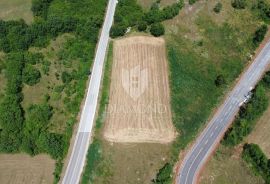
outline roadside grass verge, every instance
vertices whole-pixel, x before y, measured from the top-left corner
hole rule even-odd
[[[106,107],[108,103],[109,98],[109,94],[112,64],[113,62],[113,44],[111,41],[109,45],[106,61],[105,64],[105,68],[103,76],[103,81],[101,90],[101,94],[98,111],[98,115],[96,121],[94,132],[93,142],[91,144],[88,150],[86,165],[82,176],[82,184],[88,184],[93,183],[95,177],[99,177],[100,176],[104,177],[103,180],[105,180],[106,173],[106,170],[102,170],[100,167],[104,166],[102,159],[103,159],[103,151],[100,139],[101,130],[103,126],[104,120],[104,116],[106,112]]]

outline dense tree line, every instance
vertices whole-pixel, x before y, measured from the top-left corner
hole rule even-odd
[[[7,84],[5,92],[5,96],[0,106],[0,123],[1,127],[0,134],[0,151],[5,152],[15,152],[19,151],[21,143],[24,118],[24,114],[23,110],[21,106],[22,96],[21,89],[22,91],[22,71],[24,67],[23,54],[19,53],[15,53],[11,55],[8,55],[6,63],[6,74]]]
[[[139,31],[144,31],[146,30],[148,25],[157,24],[162,26],[163,27],[162,25],[157,23],[163,22],[162,21],[170,19],[176,16],[184,5],[183,0],[180,0],[180,1],[169,6],[163,7],[165,8],[160,8],[159,1],[154,2],[150,9],[151,10],[149,10],[145,12],[143,11],[142,7],[137,4],[136,0],[119,0],[115,15],[114,24],[111,29],[110,34],[110,36],[114,38],[119,36],[123,36],[126,32],[128,27],[137,27]],[[164,28],[161,29],[164,30]]]
[[[266,91],[267,89],[270,85],[269,80],[270,76],[270,72],[267,72],[264,78],[263,79],[253,91],[253,94],[249,102],[240,107],[240,110],[238,115],[236,119],[231,128],[229,128],[225,135],[223,142],[226,145],[236,145],[240,143],[243,139],[246,136],[252,131],[256,122],[257,118],[261,116],[263,112],[267,109],[268,105],[268,99],[267,101]]]
[[[28,26],[23,20],[15,21],[6,21],[0,20],[0,50],[6,52],[23,51],[27,50],[31,46],[37,46],[42,47],[46,45],[52,39],[63,33],[68,33],[73,32],[77,35],[92,42],[96,43],[98,38],[98,32],[102,24],[102,17],[96,16],[91,16],[85,21],[84,21],[71,17],[50,17],[46,20],[39,20]]]
[[[270,161],[263,152],[258,145],[254,144],[245,144],[243,148],[242,157],[246,162],[250,163],[256,172],[257,173],[259,173],[264,179],[267,184],[269,184],[270,182]]]

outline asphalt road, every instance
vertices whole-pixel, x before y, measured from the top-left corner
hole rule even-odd
[[[205,163],[221,140],[224,133],[229,127],[236,114],[239,110],[239,107],[245,99],[248,93],[256,84],[260,79],[269,65],[270,63],[270,40],[268,42],[247,70],[245,71],[240,80],[235,87],[229,94],[227,98],[223,104],[218,110],[211,121],[208,124],[201,134],[197,139],[195,143],[191,149],[185,157],[180,167],[178,175],[176,179],[177,184],[196,184],[199,173]]]
[[[62,183],[65,184],[75,184],[79,183],[81,174],[85,163],[87,153],[90,142],[92,127],[93,127],[95,114],[98,100],[98,95],[99,93],[102,76],[104,61],[108,44],[109,36],[109,32],[113,22],[113,19],[117,2],[117,0],[109,0],[106,15],[100,37],[96,53],[90,81],[84,106],[81,115],[79,126],[72,152]]]

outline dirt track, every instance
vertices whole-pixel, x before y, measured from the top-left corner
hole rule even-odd
[[[168,65],[166,60],[165,41],[161,38],[157,38],[141,36],[138,36],[117,40],[114,43],[113,61],[109,104],[107,110],[104,135],[107,140],[114,142],[151,142],[166,143],[170,142],[174,139],[176,134],[172,122],[170,103],[168,72]]]

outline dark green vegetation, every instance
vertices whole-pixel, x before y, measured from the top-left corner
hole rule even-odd
[[[111,37],[115,38],[116,37],[123,36],[126,32],[128,27],[138,27],[139,30],[142,31],[146,30],[147,25],[156,24],[154,23],[159,23],[165,20],[171,19],[177,15],[182,7],[183,7],[183,0],[180,0],[180,1],[169,6],[163,7],[165,8],[160,8],[160,1],[158,1],[154,2],[150,10],[144,12],[141,6],[137,4],[136,0],[119,0],[115,15],[114,24],[110,32]],[[163,33],[164,35],[164,32],[160,32]],[[160,34],[157,35],[160,36]]]
[[[244,137],[248,135],[253,129],[257,120],[263,113],[267,108],[268,106],[268,99],[266,94],[266,90],[270,90],[265,87],[267,84],[269,87],[269,82],[268,84],[263,81],[265,80],[262,80],[255,89],[254,91],[253,89],[253,94],[249,102],[240,108],[240,110],[239,114],[236,119],[231,128],[226,132],[223,143],[226,145],[231,145],[233,146],[238,144],[242,141]],[[265,78],[269,78],[269,73],[268,71]]]
[[[261,25],[263,26],[259,27],[255,33],[254,37],[253,38],[253,42],[255,47],[258,47],[259,45],[263,40],[268,30],[268,29],[267,25]]]
[[[34,155],[41,153],[46,153],[56,160],[57,160],[55,172],[55,183],[59,180],[62,168],[62,162],[68,150],[73,127],[84,95],[86,84],[89,74],[89,70],[91,66],[99,31],[102,23],[107,1],[103,0],[94,1],[90,0],[75,1],[47,0],[33,0],[32,10],[35,16],[35,20],[31,25],[27,25],[23,20],[15,21],[4,21],[0,20],[0,50],[5,53],[3,64],[1,70],[5,75],[7,82],[3,97],[0,104],[0,151],[10,153],[24,152]],[[63,45],[60,49],[51,48],[46,50],[52,39],[56,39],[64,33],[70,33]],[[60,130],[55,127],[63,127]],[[90,17],[88,12],[92,12]]]
[[[222,3],[218,2],[215,6],[213,10],[214,10],[215,13],[219,13],[222,9]]]
[[[255,173],[259,174],[260,175],[264,178],[266,184],[269,184],[270,182],[270,161],[263,152],[258,145],[254,144],[245,144],[243,150],[242,154],[242,158],[248,163],[250,164]]]
[[[247,4],[246,0],[232,0],[232,6],[237,9],[245,9],[245,8]]]
[[[103,158],[102,148],[100,140],[96,137],[95,137],[92,144],[90,146],[88,150],[86,167],[85,168],[82,178],[82,183],[84,184],[93,183],[94,175],[95,177],[94,172],[98,176],[106,175],[106,169],[102,168],[102,163],[101,161]],[[104,122],[104,113],[106,113],[106,105],[108,104],[109,98],[109,90],[110,84],[111,72],[113,57],[113,46],[112,42],[109,46],[106,63],[105,64],[105,70],[103,78],[102,90],[99,108],[98,117],[96,121],[95,131],[95,135],[99,135],[99,131],[100,132]]]
[[[23,75],[23,82],[27,84],[32,86],[39,82],[40,80],[41,75],[38,69],[35,69],[31,64],[30,66],[29,64],[25,66],[23,70],[22,77]]]
[[[156,37],[163,35],[165,33],[165,29],[163,25],[160,23],[154,23],[156,24],[152,24],[150,30],[151,34]]]
[[[172,179],[173,179],[171,175],[171,174],[173,170],[173,166],[171,164],[167,163],[159,170],[158,174],[157,172],[156,180],[155,178],[152,182],[154,183],[152,184],[168,184],[172,183]]]
[[[190,5],[196,4],[195,3],[199,0],[190,0],[188,1]]]
[[[270,6],[269,1],[263,0],[258,0],[256,4],[253,6],[253,10],[263,21],[268,22],[269,22],[270,18]]]

